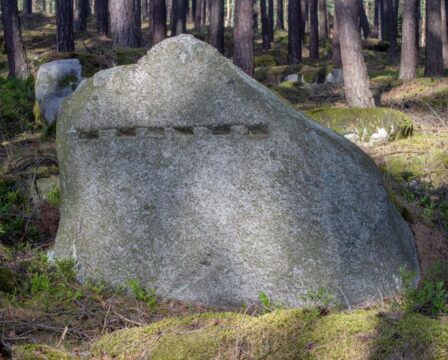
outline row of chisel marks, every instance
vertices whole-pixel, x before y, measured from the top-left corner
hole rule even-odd
[[[230,125],[208,126],[184,126],[162,127],[127,127],[111,129],[76,129],[77,139],[90,140],[115,137],[122,138],[130,138],[134,137],[143,138],[172,138],[182,136],[195,136],[202,137],[210,135],[217,136],[225,136],[233,135],[246,136],[260,138],[266,138],[268,135],[268,126],[264,124],[256,125]]]

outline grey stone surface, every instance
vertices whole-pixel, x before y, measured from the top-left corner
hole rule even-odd
[[[84,82],[60,109],[57,126],[57,147],[60,164],[62,200],[61,221],[52,255],[56,257],[76,257],[80,279],[102,278],[113,284],[125,284],[130,279],[139,279],[143,285],[153,287],[161,296],[209,304],[240,304],[256,301],[261,290],[275,300],[290,305],[302,305],[301,295],[320,286],[328,288],[345,304],[345,296],[352,305],[396,293],[401,287],[400,267],[419,271],[413,236],[408,226],[389,200],[381,174],[371,159],[351,142],[307,118],[233,65],[210,46],[185,34],[162,41],[135,65],[116,67],[99,73]]]
[[[298,74],[290,74],[286,76],[285,76],[283,80],[284,81],[290,81],[297,82],[299,81]]]
[[[325,82],[332,85],[337,86],[343,86],[344,84],[343,76],[343,72],[341,69],[335,68],[331,70],[331,72],[327,74]]]
[[[82,79],[81,73],[82,69],[81,65],[78,59],[66,59],[62,60],[58,60],[46,63],[39,67],[36,78],[35,87],[36,99],[47,125],[53,124],[55,120],[57,111],[64,98],[73,92]]]

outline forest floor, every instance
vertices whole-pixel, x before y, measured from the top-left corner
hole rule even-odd
[[[409,288],[399,297],[359,309],[344,309],[330,305],[331,296],[324,291],[309,294],[310,307],[306,309],[283,309],[281,304],[273,304],[267,296],[260,296],[260,303],[238,308],[213,308],[159,299],[155,293],[136,282],[129,284],[131,291],[112,289],[101,283],[79,284],[76,280],[73,262],[68,261],[48,263],[45,254],[55,237],[59,219],[60,193],[58,183],[58,167],[53,134],[35,120],[33,81],[7,80],[7,63],[4,49],[0,55],[0,357],[8,358],[12,349],[18,359],[111,358],[134,359],[267,359],[448,359],[448,307],[446,303],[448,290],[448,86],[448,78],[432,79],[423,77],[421,67],[417,79],[407,82],[398,81],[398,62],[390,66],[385,43],[370,38],[363,43],[372,88],[378,106],[398,110],[407,115],[414,123],[413,136],[384,143],[360,145],[375,161],[383,173],[392,199],[415,233],[424,281],[417,290]],[[287,66],[287,37],[285,32],[276,32],[272,49],[263,50],[258,36],[255,45],[256,65],[255,78],[283,97],[299,110],[310,112],[318,108],[345,109],[343,89],[323,83],[320,78],[332,69],[329,43],[321,45],[321,60],[309,61],[305,48],[303,65]],[[24,42],[35,73],[40,64],[56,59],[76,57],[80,59],[86,77],[111,66],[133,63],[147,52],[147,48],[112,50],[110,39],[96,36],[91,23],[88,32],[76,35],[76,52],[61,55],[55,52],[55,18],[41,15],[22,17]],[[232,33],[225,31],[226,56],[231,57]],[[303,81],[296,83],[284,80],[285,75],[297,74]],[[206,39],[206,29],[193,35]],[[143,29],[143,37],[147,39],[147,24]]]

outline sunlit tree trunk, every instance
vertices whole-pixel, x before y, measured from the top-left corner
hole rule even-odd
[[[56,37],[57,45],[57,52],[65,52],[74,51],[75,47],[74,47],[73,24],[73,4],[72,0],[56,0],[56,15],[57,33]]]
[[[444,71],[443,60],[442,37],[441,8],[441,0],[427,0],[426,5],[426,22],[427,26],[426,33],[426,43],[425,66],[425,76],[442,76]]]
[[[210,26],[209,37],[209,43],[217,49],[220,53],[224,53],[224,0],[211,0]]]
[[[17,0],[1,0],[2,21],[4,34],[4,41],[5,49],[7,54],[9,70],[9,76],[24,79],[28,78],[30,75],[30,70],[22,40],[19,16],[18,15]]]
[[[443,57],[444,67],[448,69],[448,34],[447,29],[448,31],[447,24],[447,9],[448,1],[446,0],[441,0],[441,35],[442,41]]]
[[[373,29],[371,33],[371,36],[374,38],[378,38],[379,34],[379,0],[374,0],[374,12]]]
[[[404,0],[403,13],[402,36],[402,45],[399,77],[406,80],[415,78],[418,59],[418,42],[415,40],[418,39],[418,0]]]
[[[110,12],[110,28],[114,47],[131,48],[139,47],[140,45],[141,26],[140,5],[140,0],[109,0]]]
[[[332,41],[332,62],[335,67],[341,68],[342,66],[341,52],[340,47],[338,29],[336,14],[334,14],[333,22]]]

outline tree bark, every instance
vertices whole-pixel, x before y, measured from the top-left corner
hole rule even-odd
[[[301,62],[302,58],[302,51],[303,25],[301,7],[301,0],[289,0],[288,3],[288,64],[296,64]]]
[[[186,33],[186,4],[187,0],[172,0],[176,2],[177,16],[176,27],[175,34],[178,35],[184,33]]]
[[[366,39],[369,37],[370,31],[369,23],[366,15],[362,0],[359,0],[358,13],[360,25],[362,29],[365,40]]]
[[[267,12],[266,1],[267,0],[260,0],[261,19],[262,31],[262,41],[263,49],[269,49],[270,47],[270,43],[269,24],[269,20]]]
[[[140,46],[141,27],[140,4],[140,0],[109,0],[110,12],[110,29],[112,34],[113,44],[114,48],[134,48]]]
[[[427,26],[426,33],[426,44],[425,67],[425,76],[443,76],[444,69],[443,62],[442,35],[441,10],[441,0],[427,0],[426,5],[426,22]]]
[[[305,40],[305,36],[308,18],[308,0],[300,0],[300,12],[301,10],[300,19],[300,32],[302,41],[302,45],[303,44]]]
[[[309,57],[312,59],[319,59],[319,44],[318,21],[318,0],[310,0],[310,38]]]
[[[87,29],[87,21],[89,13],[89,1],[87,0],[74,0],[74,22],[75,30],[80,32],[88,30]]]
[[[373,29],[371,35],[374,38],[378,38],[379,34],[379,0],[374,0],[374,12]]]
[[[56,0],[56,13],[57,35],[56,37],[57,41],[57,52],[67,52],[74,51],[75,47],[74,46],[73,23],[73,4],[72,0]]]
[[[334,14],[333,22],[332,43],[332,60],[333,64],[335,67],[342,68],[342,63],[340,45],[339,41],[338,26],[337,21],[336,14]]]
[[[8,59],[9,73],[9,77],[15,77],[25,79],[31,75],[30,70],[22,40],[20,24],[20,20],[18,15],[17,0],[2,0],[1,3],[2,19],[4,35],[4,44]]]
[[[319,35],[319,39],[322,41],[326,40],[328,37],[328,30],[327,9],[327,5],[326,0],[318,0],[318,17],[319,27],[318,31]]]
[[[338,32],[341,50],[341,54],[343,67],[344,85],[344,90],[347,103],[353,107],[375,107],[374,102],[370,88],[368,75],[362,52],[361,40],[358,23],[358,8],[359,4],[358,0],[336,0],[335,5],[338,28]]]
[[[447,29],[448,31],[447,24],[447,9],[448,1],[446,0],[441,0],[441,36],[442,41],[443,57],[444,67],[448,69],[448,34]]]
[[[202,25],[206,25],[207,23],[207,7],[207,2],[211,0],[202,0],[202,5],[201,12],[202,10],[201,17],[201,23]]]
[[[285,29],[284,22],[284,11],[283,0],[277,0],[277,14],[276,25],[276,29],[280,30],[284,30]]]
[[[210,26],[209,37],[209,43],[217,49],[220,53],[224,53],[224,0],[211,0]]]
[[[151,33],[152,37],[150,40],[151,45],[153,46],[162,41],[166,38],[167,24],[166,26],[167,14],[166,4],[165,0],[150,0],[150,19]]]
[[[253,40],[254,36],[253,29],[253,0],[235,0],[235,16],[234,39],[234,47],[233,62],[245,72],[251,76],[253,75],[254,64],[253,51]]]
[[[109,33],[109,19],[108,0],[95,0],[95,5],[96,25],[97,33],[101,35],[107,36]]]
[[[201,26],[201,18],[202,12],[203,0],[196,0],[196,6],[194,16],[194,27],[195,31],[199,31]]]
[[[405,0],[403,10],[402,39],[402,46],[399,78],[406,80],[416,78],[416,71],[418,60],[418,49],[416,39],[418,37],[417,33],[418,23],[418,0]]]
[[[391,59],[395,59],[398,55],[397,34],[397,25],[396,20],[393,0],[383,0],[383,8],[385,27],[385,32],[382,37],[389,41],[390,45],[388,52]]]
[[[30,15],[28,14],[32,14],[32,0],[24,0],[23,6],[24,8],[24,13]]]
[[[274,1],[272,0],[268,0],[268,22],[269,38],[270,42],[273,42],[274,40]]]
[[[385,37],[385,35],[387,32],[387,25],[385,21],[384,10],[384,0],[378,0],[379,12],[378,10],[379,16],[379,25],[380,25],[379,29],[380,31],[379,38],[384,41],[385,40],[387,40],[387,34]]]

